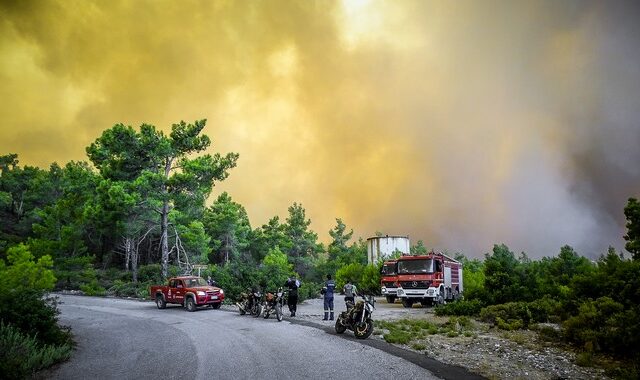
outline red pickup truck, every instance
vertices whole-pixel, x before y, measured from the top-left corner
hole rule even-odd
[[[213,286],[209,286],[203,278],[196,276],[181,276],[168,279],[168,285],[162,285],[150,286],[150,296],[154,298],[158,309],[165,309],[167,303],[178,304],[183,305],[187,310],[191,312],[195,311],[198,306],[210,306],[215,309],[219,309],[224,299],[224,291],[220,288]]]

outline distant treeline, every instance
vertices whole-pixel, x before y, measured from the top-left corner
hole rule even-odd
[[[293,202],[284,221],[275,216],[264,225],[252,228],[245,208],[226,193],[219,194],[208,208],[205,203],[216,183],[226,179],[238,160],[238,154],[203,154],[212,141],[202,133],[206,120],[189,123],[181,122],[173,125],[168,135],[146,123],[137,129],[119,124],[105,131],[87,149],[88,162],[71,162],[62,167],[55,163],[47,170],[20,165],[17,154],[0,155],[0,271],[12,271],[10,276],[1,275],[3,290],[20,284],[18,265],[31,265],[52,276],[37,285],[31,299],[42,299],[42,293],[52,289],[80,289],[89,294],[105,294],[147,296],[148,285],[162,281],[168,276],[181,273],[194,264],[206,264],[202,276],[212,275],[232,299],[249,286],[276,289],[291,275],[302,279],[301,299],[317,295],[326,274],[334,274],[340,286],[349,279],[356,282],[360,290],[379,292],[379,267],[367,265],[366,241],[352,241],[353,232],[338,217],[327,245],[321,244],[301,204]],[[531,260],[524,253],[517,258],[505,245],[497,245],[481,260],[470,260],[459,254],[455,256],[464,262],[465,300],[438,308],[440,314],[476,315],[504,329],[526,328],[539,322],[555,322],[563,325],[562,339],[573,343],[589,353],[610,353],[626,360],[638,360],[637,348],[640,337],[640,204],[632,197],[624,210],[627,221],[626,250],[632,254],[631,260],[611,249],[596,262],[591,262],[567,246],[540,260]],[[67,336],[49,325],[42,327],[20,325],[2,309],[2,325],[29,335],[38,330],[37,340],[49,335],[58,337],[49,341],[66,348]],[[15,303],[3,299],[14,291],[0,292],[0,308],[12,308]],[[411,249],[415,253],[426,253],[426,248],[421,241]],[[53,305],[41,306],[51,312]]]

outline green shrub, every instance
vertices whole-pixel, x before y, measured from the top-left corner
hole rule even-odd
[[[439,316],[449,315],[460,316],[475,316],[479,314],[482,307],[482,301],[475,299],[473,300],[460,300],[453,302],[437,306],[435,309],[435,314]]]
[[[406,331],[394,329],[382,337],[389,343],[406,344],[412,340],[412,334]]]
[[[97,279],[93,279],[90,283],[84,284],[80,286],[80,290],[86,295],[91,296],[102,296],[106,294],[106,290],[99,284]]]
[[[426,345],[418,343],[415,343],[411,345],[412,348],[418,351],[421,351],[426,349]]]
[[[81,257],[59,258],[55,259],[54,272],[57,279],[55,286],[56,289],[78,290],[83,285],[88,283],[97,278],[95,270],[93,267],[94,257],[90,256],[79,256]]]
[[[532,321],[537,323],[558,322],[560,319],[563,312],[562,309],[562,302],[555,300],[548,296],[544,297],[528,303],[528,307],[531,314]]]
[[[493,305],[483,308],[480,313],[480,319],[485,322],[491,323],[495,325],[497,324],[498,318],[502,321],[504,327],[513,326],[518,324],[517,320],[520,320],[522,328],[527,328],[532,319],[531,313],[526,302],[511,302],[506,304]]]
[[[510,319],[506,321],[499,317],[496,317],[495,325],[500,329],[510,331],[522,329],[524,327],[524,323],[523,320],[519,319]]]
[[[567,340],[590,351],[611,353],[624,357],[630,357],[636,351],[628,349],[640,345],[640,316],[638,307],[627,309],[621,304],[608,297],[601,297],[594,301],[587,301],[580,306],[578,315],[570,318],[564,323],[564,335]]]
[[[588,351],[584,352],[582,352],[576,355],[575,363],[579,366],[584,367],[592,367],[593,365],[593,353]]]
[[[350,280],[357,284],[357,282],[361,279],[363,274],[365,270],[365,266],[361,264],[357,263],[353,263],[342,267],[338,269],[335,275],[336,288],[338,291],[342,289],[345,284]]]
[[[318,298],[323,285],[321,283],[307,282],[302,282],[301,286],[299,289],[299,303],[307,299],[311,299]]]
[[[151,264],[147,265],[143,265],[138,268],[138,281],[143,282],[148,282],[156,285],[163,284],[165,281],[162,276],[162,268],[161,264]]]
[[[367,265],[363,271],[362,275],[357,284],[359,291],[368,294],[379,295],[381,290],[380,283],[381,276],[380,273],[381,266],[383,263],[381,260],[380,265]],[[356,278],[354,281],[358,281]]]
[[[138,282],[139,283],[125,282],[120,280],[116,280],[111,288],[108,289],[107,294],[118,297],[127,297],[140,298],[144,299],[149,297],[149,286],[153,284],[146,282],[148,283]]]
[[[554,328],[550,326],[540,326],[536,328],[539,337],[543,340],[551,342],[560,342],[562,338],[562,332],[558,329]]]
[[[12,379],[19,379],[31,377],[36,371],[50,366],[58,362],[66,360],[70,357],[72,349],[72,345],[68,343],[60,345],[52,345],[42,344],[34,337],[29,336],[10,324],[6,324],[0,321],[0,372],[3,378]]]
[[[464,316],[459,316],[461,317],[453,317],[448,320],[443,326],[453,329],[457,331],[461,331],[464,329],[469,329],[473,327],[473,322],[468,317]]]

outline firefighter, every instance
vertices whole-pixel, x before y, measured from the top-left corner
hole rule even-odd
[[[334,295],[335,283],[332,279],[331,275],[329,273],[327,276],[327,280],[324,287],[322,288],[321,292],[324,298],[324,316],[323,320],[334,320]]]

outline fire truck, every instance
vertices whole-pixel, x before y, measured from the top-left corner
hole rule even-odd
[[[381,293],[386,299],[388,303],[394,303],[397,296],[397,261],[395,260],[384,261],[381,271]]]
[[[409,308],[418,302],[423,306],[440,304],[460,298],[463,291],[463,272],[462,263],[441,253],[431,252],[425,255],[409,256],[402,256],[397,259],[397,297],[401,299],[403,306]]]

